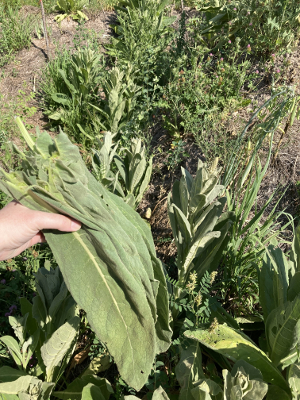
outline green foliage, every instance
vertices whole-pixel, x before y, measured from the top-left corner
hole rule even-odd
[[[276,2],[272,0],[262,1],[254,1],[246,2],[240,1],[221,4],[217,1],[213,6],[206,2],[201,2],[198,8],[199,16],[192,21],[193,29],[199,41],[203,40],[209,50],[213,48],[221,48],[230,40],[240,39],[245,47],[248,43],[258,53],[269,53],[277,51],[281,49],[285,51],[287,47],[293,45],[300,27],[299,20],[300,7],[297,1],[286,2],[281,0]]]
[[[174,29],[170,27],[171,23],[175,21],[176,17],[166,17],[166,13],[168,1],[150,0],[144,0],[140,2],[124,2],[125,8],[118,9],[117,20],[117,24],[114,28],[118,36],[117,38],[112,38],[111,43],[106,46],[107,52],[117,64],[121,70],[126,70],[128,64],[130,64],[134,73],[135,79],[135,83],[142,88],[139,98],[139,112],[137,116],[138,121],[142,121],[151,115],[152,118],[154,105],[160,90],[160,82],[166,83],[166,79],[170,72],[168,52],[165,52],[175,34]]]
[[[129,64],[125,73],[121,71],[116,66],[109,72],[107,78],[102,83],[102,89],[105,95],[105,99],[102,100],[100,104],[100,108],[93,105],[96,110],[100,112],[103,122],[98,121],[99,126],[106,131],[110,131],[113,137],[119,137],[123,126],[132,118],[134,109],[135,109],[137,97],[141,89],[134,82],[134,76],[132,73],[132,68]]]
[[[103,378],[99,378],[98,376],[94,375],[86,375],[81,378],[77,378],[69,384],[65,390],[61,391],[55,391],[54,394],[58,399],[67,400],[71,398],[74,400],[78,400],[87,398],[85,391],[91,390],[89,385],[93,385],[93,387],[97,387],[96,393],[93,397],[89,397],[89,399],[98,400],[96,399],[103,400],[108,400],[113,390],[111,386],[107,380]]]
[[[166,283],[161,263],[155,256],[154,244],[146,223],[125,203],[119,197],[109,193],[89,172],[81,158],[78,150],[61,131],[54,142],[46,132],[39,135],[35,143],[20,121],[17,120],[30,152],[22,154],[23,164],[23,173],[13,172],[9,174],[1,170],[1,188],[23,204],[34,209],[47,211],[56,210],[65,213],[82,222],[83,227],[80,231],[63,235],[45,232],[45,236],[61,269],[69,289],[77,303],[86,311],[88,319],[96,334],[107,346],[126,382],[135,388],[140,389],[146,381],[156,354],[168,349],[170,342],[169,313],[168,309]],[[101,305],[100,310],[94,303],[94,293],[98,293],[98,300]],[[27,182],[35,182],[34,195],[31,184],[25,184],[24,175]],[[37,177],[42,177],[42,181],[37,181]],[[40,200],[35,202],[36,195]]]
[[[227,206],[235,215],[231,237],[222,259],[222,273],[220,280],[221,296],[229,306],[235,315],[253,315],[253,306],[258,303],[258,290],[257,267],[260,263],[269,243],[285,242],[279,235],[291,224],[291,216],[283,212],[275,213],[281,197],[275,202],[270,211],[266,212],[274,198],[275,192],[258,210],[257,203],[257,197],[261,183],[265,175],[271,158],[272,144],[275,131],[279,128],[280,121],[289,115],[294,96],[293,91],[288,90],[280,90],[253,115],[238,138],[228,163],[225,167],[222,182],[227,188]],[[263,169],[260,163],[258,153],[263,146],[268,146],[269,151]],[[245,139],[249,127],[257,117],[252,133],[248,137],[248,143]],[[284,215],[288,218],[288,222],[279,227],[277,220]],[[231,303],[229,299],[237,295],[238,303]]]
[[[168,167],[167,168],[173,171],[180,165],[183,160],[184,157],[189,157],[189,155],[187,152],[186,153],[184,148],[186,144],[182,139],[178,140],[176,140],[172,141],[170,148],[170,149],[167,154],[167,158],[164,164]]]
[[[239,305],[234,311],[235,314],[253,312],[253,302],[257,304],[258,298],[252,299],[251,295],[245,296],[245,293],[256,293],[258,288],[257,279],[257,271],[256,267],[261,261],[262,256],[269,243],[277,243],[280,239],[280,233],[291,223],[289,222],[279,228],[277,221],[284,212],[276,213],[277,207],[282,195],[265,217],[266,210],[273,199],[275,192],[258,211],[256,203],[259,189],[268,167],[271,155],[272,141],[272,136],[271,138],[268,158],[263,169],[262,168],[259,159],[255,169],[253,166],[255,151],[245,167],[244,173],[241,172],[237,185],[232,186],[228,191],[226,189],[228,210],[232,211],[235,216],[230,239],[224,255],[222,281],[222,297],[226,299],[230,298],[234,293],[239,299]],[[253,209],[257,210],[254,216],[251,215]]]
[[[8,167],[16,172],[2,172],[2,189],[32,208],[69,215],[83,222],[81,230],[74,233],[44,232],[64,275],[65,283],[58,270],[45,272],[43,267],[37,274],[37,285],[31,276],[53,256],[43,245],[1,265],[1,360],[8,364],[0,373],[1,397],[18,398],[38,397],[48,399],[56,384],[54,397],[62,399],[136,399],[143,396],[157,400],[177,398],[181,400],[296,399],[300,394],[299,351],[299,258],[299,229],[295,234],[292,251],[286,255],[276,248],[281,228],[277,226],[276,206],[273,195],[258,211],[257,202],[258,192],[272,156],[272,142],[277,128],[284,136],[298,115],[299,98],[291,88],[281,88],[253,115],[243,131],[237,135],[227,132],[226,124],[233,112],[248,105],[247,90],[255,88],[259,81],[257,74],[251,75],[253,55],[270,53],[288,47],[298,38],[299,8],[295,1],[236,2],[210,5],[197,0],[199,14],[188,20],[182,12],[178,29],[171,26],[175,19],[169,17],[169,1],[131,0],[118,3],[115,36],[107,47],[108,58],[101,57],[96,36],[87,35],[83,25],[79,26],[72,51],[61,51],[47,65],[42,86],[45,113],[53,126],[61,126],[83,147],[99,146],[87,160],[89,170],[93,164],[94,173],[90,175],[77,150],[61,132],[53,141],[46,133],[39,134],[36,142],[21,128],[30,151],[18,153],[23,162],[15,168],[11,160]],[[137,206],[150,180],[153,159],[147,160],[147,149],[137,137],[158,132],[154,124],[162,126],[172,137],[173,142],[164,163],[173,172],[186,155],[183,134],[193,134],[212,169],[199,162],[195,178],[182,168],[182,179],[174,184],[168,200],[169,213],[177,255],[175,273],[166,265],[171,277],[166,284],[163,267],[156,257],[150,230],[132,208]],[[76,301],[86,312],[90,325],[84,333],[91,341],[89,367],[72,381],[64,374],[79,332]],[[85,1],[57,0],[58,21],[68,16],[77,19],[87,19],[82,12]],[[24,93],[20,93],[17,115],[33,115]],[[0,123],[1,142],[6,142],[10,133],[6,113]],[[22,298],[20,318],[14,298],[22,295],[31,300],[33,289],[38,292],[32,303]],[[223,175],[211,161],[217,155],[222,156]],[[109,369],[107,376],[114,378],[113,387],[103,378],[94,375]],[[262,168],[257,154],[267,148],[269,152]],[[15,0],[16,15],[24,0]],[[53,0],[44,0],[47,11],[53,4]],[[173,329],[173,346],[168,350],[171,338],[170,322]],[[100,3],[94,0],[88,3],[96,10]],[[0,13],[9,13],[6,0]],[[116,377],[116,367],[121,375]]]
[[[231,217],[233,213],[225,213],[221,216],[226,201],[225,197],[217,200],[223,189],[222,185],[218,185],[218,179],[217,160],[209,172],[206,167],[199,159],[196,176],[194,179],[188,171],[182,168],[182,177],[180,181],[175,181],[172,190],[168,198],[168,212],[173,234],[177,249],[177,255],[178,281],[181,286],[185,287],[188,281],[191,272],[196,272],[200,278],[207,269],[211,271],[217,268],[221,255],[221,249],[227,242],[226,235],[232,223]],[[180,289],[177,294],[175,297],[179,297]]]
[[[179,362],[176,366],[175,370],[177,378],[181,388],[179,398],[179,400],[188,400],[192,398],[192,390],[194,387],[194,383],[204,378],[204,375],[202,367],[202,356],[200,346],[198,342],[191,340],[186,340],[181,344],[180,351],[180,358]]]
[[[75,302],[69,293],[58,268],[54,269],[40,268],[36,275],[36,285],[38,293],[31,304],[25,297],[20,299],[22,317],[9,316],[9,322],[19,342],[11,336],[1,336],[0,341],[7,347],[10,354],[19,368],[18,372],[10,367],[5,366],[0,369],[0,392],[9,394],[34,393],[47,400],[64,370],[70,357],[74,351],[79,325],[78,309]],[[39,378],[43,373],[43,379]]]
[[[176,56],[176,52],[182,47],[178,41],[173,57],[177,58],[176,64],[172,69],[172,74],[167,85],[161,88],[162,97],[158,102],[161,112],[164,126],[173,137],[179,137],[183,133],[192,133],[208,160],[212,160],[217,155],[221,155],[226,164],[231,140],[221,127],[228,117],[229,111],[236,110],[246,102],[241,95],[241,89],[252,77],[249,73],[250,62],[247,55],[242,54],[246,51],[237,44],[225,55],[218,53],[214,56],[211,52],[208,56],[206,50],[200,46],[195,49],[184,46],[182,55]]]
[[[42,86],[46,108],[46,113],[51,121],[61,124],[77,140],[81,138],[82,143],[92,143],[94,139],[94,134],[95,124],[93,121],[94,110],[90,105],[98,101],[98,93],[100,80],[101,60],[101,56],[89,47],[86,47],[71,55],[69,51],[62,52],[61,56],[48,63],[45,72],[45,77]]]
[[[96,178],[112,192],[119,196],[133,208],[137,208],[150,181],[152,169],[152,156],[148,162],[145,153],[145,147],[142,146],[141,139],[131,139],[131,145],[130,149],[123,149],[122,155],[116,155],[118,144],[112,147],[112,135],[107,131],[103,139],[100,150],[93,150],[94,154],[93,161],[93,166]],[[114,175],[112,161],[118,172]]]
[[[270,383],[275,384],[290,393],[288,385],[278,369],[271,362],[265,353],[258,348],[246,335],[227,326],[215,324],[216,325],[211,325],[210,329],[200,329],[193,331],[186,331],[184,336],[198,341],[207,347],[227,357],[234,362],[247,359],[248,363],[259,369],[262,374],[265,381]]]
[[[161,2],[158,0],[153,1],[143,0],[140,2],[123,2],[125,8],[121,11],[122,7],[118,7],[118,25],[115,26],[115,30],[119,37],[112,39],[112,43],[108,47],[108,53],[113,57],[119,58],[122,63],[132,63],[135,70],[140,69],[148,56],[153,52],[152,56],[157,57],[160,48],[155,48],[159,42],[159,37],[165,35],[168,31],[167,27],[177,18],[168,18],[164,15],[166,6],[170,2],[167,0]]]
[[[18,313],[19,307],[16,299],[23,297],[31,301],[36,291],[34,275],[39,269],[41,267],[48,263],[55,264],[52,255],[48,246],[45,244],[39,244],[31,248],[26,250],[20,255],[10,260],[0,262],[0,283],[1,287],[0,296],[0,301],[1,305],[0,312],[0,335],[11,334],[11,329],[8,323],[8,318],[11,316],[16,316]],[[0,192],[4,198],[2,205],[4,205],[12,199]]]
[[[195,387],[191,390],[192,398],[196,400],[206,399],[209,400],[238,400],[245,399],[249,400],[253,399],[262,400],[268,391],[268,385],[264,382],[261,374],[259,370],[244,361],[237,361],[234,366],[231,373],[227,370],[223,370],[222,373],[224,380],[224,393],[222,390],[214,381],[207,379],[202,379],[195,383]]]
[[[208,327],[204,326],[184,332],[185,337],[199,342],[207,348],[237,363],[231,373],[223,370],[224,386],[224,396],[226,392],[229,400],[234,394],[236,399],[245,398],[263,398],[268,391],[267,399],[276,398],[275,395],[285,399],[297,398],[299,387],[299,293],[299,282],[300,226],[295,232],[293,244],[289,259],[285,255],[280,249],[269,246],[265,255],[259,279],[260,302],[263,310],[266,342],[263,350],[243,332],[223,324],[219,324],[217,318]],[[210,382],[198,381],[191,379],[191,393],[195,399],[202,398],[200,394],[204,387],[207,393],[211,394]],[[235,386],[239,386],[246,379],[241,375],[249,376],[250,382],[253,378],[256,382],[243,385],[234,389]],[[250,371],[248,364],[258,370]],[[242,373],[237,374],[237,365]],[[264,382],[270,383],[269,389]],[[259,340],[259,344],[263,344],[263,341]],[[252,377],[255,371],[256,378]],[[248,360],[245,365],[243,360]],[[286,369],[287,373],[281,373]],[[197,397],[192,393],[197,393]]]
[[[31,35],[35,25],[37,24],[37,17],[30,15],[23,16],[18,8],[13,6],[0,4],[0,23],[1,27],[0,34],[0,67],[1,67],[11,60],[15,52],[22,49],[30,46],[31,42]]]
[[[56,22],[61,22],[64,18],[70,17],[74,20],[88,20],[88,18],[85,13],[81,11],[87,6],[88,2],[88,0],[57,0],[57,2],[56,6],[54,10],[63,14],[61,14],[55,17]]]

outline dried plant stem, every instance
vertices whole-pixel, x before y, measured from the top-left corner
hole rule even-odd
[[[45,14],[44,9],[43,2],[44,1],[40,0],[40,2],[42,13],[43,26],[44,32],[45,42],[46,40],[47,56],[48,60],[50,60],[50,53],[48,37],[47,33],[46,22]]]
[[[276,150],[273,156],[273,162],[275,162],[276,158],[277,158],[280,146],[284,136],[286,136],[288,130],[290,126],[290,121],[291,123],[290,117],[286,124],[284,130],[282,130],[280,138],[277,144]]]

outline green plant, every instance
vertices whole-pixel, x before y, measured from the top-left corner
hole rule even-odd
[[[124,2],[125,7],[120,8],[117,15],[117,24],[114,28],[118,36],[117,38],[113,38],[110,44],[106,46],[108,54],[115,60],[117,60],[117,64],[122,70],[126,68],[128,63],[131,64],[136,77],[135,81],[138,85],[143,87],[141,103],[149,104],[158,89],[158,83],[169,71],[168,59],[167,55],[164,51],[172,40],[175,30],[169,26],[175,21],[176,17],[166,17],[165,12],[168,1],[161,2],[157,0],[153,1],[146,0],[139,2]]]
[[[31,394],[35,393],[43,399],[48,399],[55,386],[62,374],[73,352],[80,322],[79,311],[74,300],[69,293],[58,268],[54,269],[40,268],[36,275],[36,283],[38,294],[31,303],[25,298],[20,298],[22,317],[9,316],[9,322],[19,343],[11,336],[1,336],[0,341],[7,346],[10,354],[20,371],[5,366],[0,369],[0,394],[16,394],[20,396],[22,392]],[[43,374],[42,379],[38,378]]]
[[[204,280],[197,289],[197,280],[203,278],[205,273],[214,271],[218,267],[223,251],[229,240],[228,232],[232,224],[233,212],[222,212],[227,200],[223,197],[217,200],[223,189],[218,183],[217,159],[210,171],[199,159],[196,177],[192,178],[188,171],[181,167],[182,177],[180,182],[176,180],[168,197],[168,213],[177,251],[176,265],[178,276],[178,281],[173,287],[171,300],[173,325],[175,336],[182,330],[186,329],[185,321],[189,321],[190,326],[198,325],[199,319],[209,318],[212,313],[206,310],[214,306],[208,306],[209,298]],[[181,315],[182,307],[191,312],[191,316]]]
[[[45,37],[44,31],[44,27],[43,22],[40,22],[40,24],[36,25],[35,29],[35,33],[36,37],[40,40]],[[51,26],[47,26],[46,28],[48,37],[51,37],[52,33],[52,28]]]
[[[18,8],[13,6],[7,5],[7,7],[0,3],[0,22],[1,26],[0,37],[0,67],[4,65],[10,61],[16,51],[20,50],[25,47],[29,47],[31,43],[31,34],[34,29],[34,25],[37,24],[37,17],[30,15],[22,16]]]
[[[56,22],[61,22],[64,18],[70,17],[74,20],[88,20],[88,18],[86,14],[82,11],[87,5],[88,4],[88,0],[57,0],[57,3],[54,9],[56,11],[61,13],[63,13],[55,17]]]
[[[124,1],[120,3],[121,7],[117,7],[118,13],[118,23],[114,28],[119,37],[112,40],[112,44],[108,47],[110,55],[114,57],[123,54],[122,61],[132,62],[136,68],[135,62],[139,62],[143,59],[140,46],[147,47],[158,42],[158,35],[163,35],[167,33],[166,28],[176,20],[176,17],[165,17],[165,7],[169,4],[169,0],[160,1],[158,0],[153,1],[145,0],[139,1]]]
[[[26,122],[26,118],[34,116],[37,110],[36,106],[29,105],[35,97],[35,92],[28,92],[28,87],[25,81],[22,86],[22,89],[18,90],[16,97],[8,97],[6,101],[2,100],[2,95],[0,94],[1,105],[0,122],[0,147],[3,152],[2,159],[3,164],[11,163],[13,160],[13,156],[11,152],[8,148],[8,143],[13,137],[17,133],[15,124],[13,121],[14,116],[18,116],[22,117]],[[26,124],[27,127],[30,128],[30,126]]]
[[[173,234],[177,249],[177,255],[178,281],[181,286],[185,287],[187,283],[191,272],[196,272],[200,278],[207,270],[213,271],[217,267],[221,257],[221,248],[224,247],[228,240],[227,233],[232,223],[233,212],[222,213],[226,200],[224,197],[217,200],[224,187],[218,184],[218,180],[217,159],[209,171],[199,159],[196,177],[193,179],[188,171],[182,168],[182,176],[180,181],[175,181],[171,192],[168,197],[168,212]],[[176,297],[180,297],[180,290],[176,289]]]
[[[1,170],[1,189],[28,207],[40,210],[65,213],[80,221],[83,227],[80,231],[63,235],[45,232],[45,236],[59,265],[67,285],[76,302],[86,311],[88,320],[101,341],[105,342],[118,367],[121,375],[128,384],[138,390],[143,386],[151,369],[155,355],[169,348],[171,332],[169,325],[168,296],[162,265],[155,255],[154,243],[149,229],[146,224],[133,209],[117,196],[110,193],[90,174],[81,158],[77,147],[72,144],[64,133],[59,133],[54,142],[46,132],[40,133],[35,143],[18,118],[18,124],[29,148],[27,153],[18,152],[22,159],[22,172],[7,173]],[[95,302],[95,292],[98,296]]]
[[[226,163],[232,140],[225,132],[224,126],[231,112],[248,104],[249,100],[243,98],[241,92],[247,80],[253,79],[248,72],[251,64],[247,56],[243,57],[243,50],[238,44],[232,45],[226,56],[207,54],[204,47],[193,48],[185,48],[184,54],[175,61],[171,76],[167,84],[161,88],[162,96],[157,103],[160,108],[164,126],[173,137],[179,137],[184,133],[194,134],[196,140],[206,157],[210,161],[222,153],[223,162]],[[176,59],[177,46],[173,51]]]
[[[137,208],[150,181],[152,170],[152,157],[147,161],[145,153],[145,148],[142,144],[140,139],[132,139],[130,149],[121,149],[122,155],[117,155],[116,152],[118,144],[112,147],[112,136],[108,131],[104,136],[100,150],[93,150],[94,154],[93,161],[93,166],[95,174],[98,180],[111,191],[119,196],[133,208]],[[118,171],[115,175],[112,170],[112,161]]]
[[[230,40],[235,41],[238,37],[242,42],[243,46],[250,44],[254,51],[258,53],[269,53],[281,50],[285,50],[294,43],[299,33],[299,15],[300,9],[297,1],[286,2],[282,0],[275,2],[274,0],[245,2],[241,1],[220,4],[217,0],[214,5],[201,3],[198,8],[199,15],[190,22],[197,41],[202,41],[209,50],[221,48]]]
[[[219,278],[221,295],[225,303],[225,307],[229,309],[237,316],[243,315],[245,317],[254,315],[252,310],[256,310],[256,317],[260,320],[257,290],[258,286],[257,265],[260,265],[267,246],[271,243],[284,242],[280,235],[291,223],[291,216],[282,212],[275,213],[281,197],[275,203],[269,212],[269,209],[275,193],[258,209],[256,204],[258,192],[262,181],[266,173],[272,154],[272,144],[275,132],[283,119],[290,114],[290,108],[294,98],[293,90],[289,88],[280,88],[268,101],[255,112],[241,133],[236,139],[232,152],[225,167],[221,182],[226,187],[228,209],[235,213],[230,240],[221,261],[221,273]],[[264,168],[262,168],[258,157],[263,145],[269,149]],[[280,227],[278,221],[284,215],[289,220]],[[252,124],[251,134],[247,131]]]
[[[261,372],[256,368],[252,366],[245,361],[237,361],[234,365],[230,373],[226,368],[222,372],[224,383],[224,392],[219,384],[205,375],[203,370],[201,349],[198,341],[190,339],[185,339],[180,347],[180,360],[176,367],[176,375],[181,387],[179,399],[184,400],[192,399],[197,400],[205,399],[210,400],[231,400],[252,399],[262,400],[268,391],[268,386],[263,380]]]
[[[98,101],[98,93],[100,80],[101,60],[101,56],[91,49],[87,47],[71,55],[66,49],[57,60],[56,58],[48,64],[45,71],[45,78],[42,86],[45,102],[46,114],[51,121],[61,125],[76,139],[81,138],[81,142],[86,142],[93,143],[95,125],[93,122],[94,111],[90,105]]]
[[[228,210],[233,212],[235,216],[232,228],[230,240],[224,253],[221,284],[223,288],[222,298],[229,303],[227,299],[237,296],[237,304],[232,303],[233,308],[237,306],[237,310],[232,310],[239,315],[248,313],[253,314],[253,306],[258,300],[256,293],[258,288],[256,268],[265,252],[266,247],[271,243],[278,243],[280,240],[280,233],[286,229],[291,222],[289,221],[281,227],[278,226],[278,220],[285,212],[276,213],[277,206],[282,197],[282,195],[265,217],[266,211],[273,199],[275,194],[271,195],[264,205],[258,210],[256,205],[258,193],[263,179],[266,173],[271,156],[273,134],[270,139],[269,153],[263,170],[258,158],[256,167],[253,164],[257,150],[254,150],[252,156],[246,165],[244,171],[241,171],[236,183],[232,184],[226,191]],[[255,210],[253,216],[250,214]]]
[[[183,142],[181,138],[180,140],[176,141],[172,141],[171,148],[168,152],[166,161],[164,162],[168,169],[173,170],[175,170],[180,164],[183,160],[183,157],[187,157],[190,155],[185,151],[184,146],[185,148],[185,142]]]
[[[241,331],[218,323],[217,319],[207,328],[203,327],[185,332],[185,336],[199,342],[206,347],[234,362],[239,362],[246,359],[248,363],[260,371],[260,380],[269,383],[267,399],[273,399],[276,394],[285,399],[296,399],[299,392],[299,381],[297,377],[299,373],[299,334],[298,330],[299,322],[299,277],[300,231],[299,226],[295,232],[292,248],[288,259],[280,249],[270,245],[265,254],[262,267],[259,276],[259,298],[263,313],[264,328],[259,340],[259,346]],[[197,386],[196,381],[192,385]]]
[[[103,87],[102,88],[106,98],[102,100],[99,107],[91,104],[91,106],[99,112],[102,118],[102,123],[99,119],[98,122],[99,126],[106,131],[110,131],[113,137],[119,137],[122,129],[130,119],[131,119],[136,106],[136,100],[141,88],[134,83],[134,75],[130,63],[127,68],[126,73],[119,70],[119,68],[115,67],[110,71],[107,78],[102,83]]]

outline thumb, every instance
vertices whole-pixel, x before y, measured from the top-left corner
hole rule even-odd
[[[76,231],[81,228],[81,223],[76,220],[66,216],[60,214],[56,214],[39,211],[35,212],[35,224],[39,230],[48,229],[55,229],[60,231],[69,232]]]

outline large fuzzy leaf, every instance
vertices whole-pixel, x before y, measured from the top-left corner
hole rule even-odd
[[[300,399],[300,367],[298,364],[294,364],[289,368],[288,375],[288,381],[292,392],[293,398],[293,399],[298,400]]]
[[[130,385],[138,390],[144,385],[151,370],[156,352],[168,349],[171,333],[168,320],[169,316],[166,285],[161,263],[156,258],[154,245],[149,228],[137,213],[116,196],[110,193],[90,174],[81,158],[78,150],[63,133],[59,134],[53,143],[47,133],[42,133],[37,140],[32,151],[23,162],[23,172],[7,173],[0,171],[0,187],[23,204],[33,209],[51,212],[59,212],[70,216],[82,222],[82,230],[73,233],[45,232],[46,238],[56,258],[68,288],[78,305],[86,311],[89,322],[101,341],[105,342],[118,367],[123,378]],[[41,325],[44,318],[41,314]]]
[[[198,341],[188,340],[184,340],[186,341],[182,344],[180,360],[175,369],[176,376],[179,383],[181,387],[179,398],[179,400],[189,400],[192,396],[191,391],[194,387],[194,383],[204,377],[202,366],[202,356],[200,346]]]
[[[160,385],[159,388],[156,389],[153,394],[152,400],[169,400],[169,398],[165,391],[164,390]]]
[[[52,377],[53,371],[55,367],[59,365],[63,358],[69,350],[76,336],[80,321],[79,317],[75,316],[73,319],[67,322],[54,332],[50,339],[41,347],[41,353],[43,361],[46,367],[47,375],[49,378]]]
[[[19,368],[22,366],[22,357],[18,343],[13,337],[7,335],[2,337],[1,336],[0,341],[3,343],[7,346],[10,353],[16,363]]]
[[[290,393],[287,383],[279,371],[263,351],[262,351],[244,334],[225,325],[218,325],[214,328],[208,329],[200,329],[193,331],[187,331],[183,334],[189,338],[200,341],[202,344],[235,362],[239,360],[245,360],[250,364],[260,370],[265,381],[269,383],[275,384],[283,389],[288,393]]]
[[[81,399],[84,400],[105,400],[105,399],[101,392],[100,388],[95,385],[94,385],[91,383],[88,384],[88,385],[83,388],[82,395]]]
[[[272,310],[281,305],[287,300],[288,278],[288,261],[283,253],[279,248],[275,249],[269,245],[267,254],[266,254],[260,274],[259,280],[260,292],[260,300],[263,310],[265,321]]]
[[[113,390],[109,382],[104,378],[100,378],[94,375],[86,375],[81,378],[77,378],[69,384],[67,388],[63,391],[54,392],[54,396],[62,400],[70,400],[68,399],[77,400],[81,400],[82,392],[85,386],[89,384],[92,384],[100,389],[101,393],[105,400],[108,400],[110,396],[113,392]]]
[[[275,309],[270,313],[266,321],[266,333],[268,341],[270,357],[274,364],[278,365],[282,359],[288,356],[293,350],[295,351],[300,342],[300,296],[297,296],[293,302],[286,302]]]
[[[21,376],[14,381],[10,382],[8,382],[0,383],[0,393],[3,394],[17,394],[20,392],[26,392],[28,389],[30,385],[35,386],[39,386],[42,382],[34,376],[26,375],[25,376]]]

